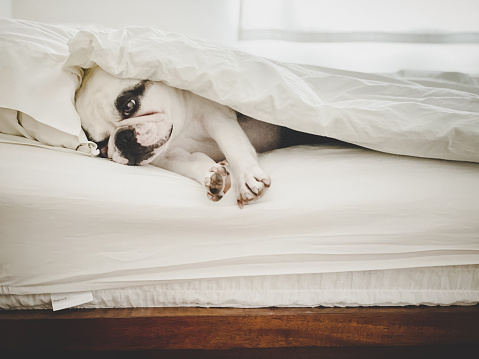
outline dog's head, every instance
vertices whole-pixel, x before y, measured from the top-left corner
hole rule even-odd
[[[184,116],[184,100],[180,90],[172,88],[160,82],[144,80],[120,79],[110,75],[99,67],[95,67],[86,71],[82,85],[76,96],[76,107],[81,119],[82,126],[90,140],[98,144],[101,155],[121,164],[138,165],[149,163],[161,153],[167,147],[176,127],[181,127]]]

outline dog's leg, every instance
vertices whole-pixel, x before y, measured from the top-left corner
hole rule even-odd
[[[207,193],[207,197],[211,200],[216,202],[222,199],[231,186],[230,174],[228,170],[228,164],[224,161],[217,163],[203,153],[197,152],[195,154],[179,148],[169,150],[166,156],[155,160],[151,164],[190,178],[205,186]]]
[[[255,150],[237,120],[236,113],[229,108],[218,105],[211,105],[215,108],[204,117],[204,127],[210,135],[216,142],[224,154],[230,166],[237,192],[237,200],[238,204],[241,208],[245,205],[253,202],[264,194],[266,190],[271,184],[271,178],[263,171],[258,162]]]

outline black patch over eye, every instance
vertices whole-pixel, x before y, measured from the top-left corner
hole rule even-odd
[[[139,109],[141,104],[141,98],[144,94],[148,81],[142,81],[134,87],[126,90],[121,93],[117,98],[115,102],[115,106],[122,119],[126,119],[133,116]]]

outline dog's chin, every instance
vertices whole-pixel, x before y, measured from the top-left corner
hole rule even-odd
[[[137,164],[140,165],[146,165],[152,162],[156,159],[160,157],[165,152],[168,147],[169,143],[169,141],[165,142],[167,143],[164,143],[159,147],[154,150],[149,158],[145,159],[139,163]]]

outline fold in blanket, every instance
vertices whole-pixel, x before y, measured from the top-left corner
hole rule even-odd
[[[163,81],[172,86],[184,89],[231,107],[237,111],[257,119],[309,133],[330,137],[387,153],[450,160],[479,162],[479,77],[456,73],[423,73],[408,71],[392,74],[369,74],[278,62],[251,55],[238,50],[148,28],[135,27],[117,30],[97,31],[80,31],[69,43],[70,55],[64,66],[75,71],[80,67],[88,68],[96,64],[117,77],[139,78]]]

